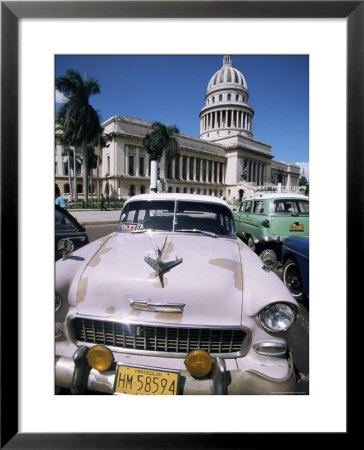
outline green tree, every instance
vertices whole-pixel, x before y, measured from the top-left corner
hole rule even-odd
[[[151,159],[151,191],[157,191],[157,174],[158,170],[157,166],[164,153],[167,162],[173,160],[179,153],[179,147],[177,139],[174,135],[179,134],[179,130],[176,125],[169,126],[157,121],[152,123],[152,132],[144,137],[143,143]]]
[[[169,126],[165,125],[157,121],[152,123],[152,127],[151,138],[161,142],[160,154],[158,162],[164,153],[166,159],[170,161],[174,159],[179,153],[179,147],[178,142],[175,136],[177,134],[179,134],[179,130],[176,125]]]
[[[83,180],[84,200],[88,202],[88,187],[87,180],[89,171],[88,166],[88,153],[87,146],[94,141],[98,135],[102,133],[99,116],[95,109],[89,104],[89,98],[93,95],[100,94],[100,87],[98,81],[92,78],[88,79],[82,78],[78,71],[68,69],[65,76],[56,77],[56,88],[67,97],[67,101],[59,108],[56,118],[57,122],[62,124],[64,137],[75,146],[81,147],[81,151],[83,164]]]

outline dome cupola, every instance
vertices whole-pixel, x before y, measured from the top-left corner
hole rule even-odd
[[[208,85],[207,92],[214,90],[222,86],[232,86],[241,87],[247,91],[247,85],[244,77],[242,73],[238,70],[232,66],[232,56],[224,56],[222,68],[213,75]]]
[[[240,71],[233,67],[232,60],[232,56],[223,56],[223,66],[213,75],[209,81],[205,98],[205,104],[200,113],[200,138],[205,140],[216,141],[220,139],[237,135],[243,135],[252,137],[252,119],[254,112],[250,105],[248,104],[249,94],[246,81],[243,75]]]

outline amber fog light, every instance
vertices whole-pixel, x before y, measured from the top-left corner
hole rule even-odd
[[[110,368],[114,358],[112,352],[106,347],[99,345],[93,346],[95,347],[90,348],[87,354],[87,360],[89,365],[93,368],[100,371],[104,371]]]
[[[200,378],[206,376],[210,372],[212,367],[213,361],[210,355],[205,351],[200,350],[196,350],[188,354],[185,361],[185,365],[188,371],[192,376]]]

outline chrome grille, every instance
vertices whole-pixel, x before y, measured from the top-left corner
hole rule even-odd
[[[71,327],[75,340],[82,343],[95,344],[100,344],[124,349],[159,352],[188,353],[194,350],[204,350],[210,353],[223,354],[240,352],[246,333],[240,329],[212,328],[194,328],[155,326],[131,324],[76,317],[71,322]]]

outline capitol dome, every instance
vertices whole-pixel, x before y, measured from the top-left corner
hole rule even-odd
[[[213,141],[217,141],[221,140],[221,144],[227,143],[226,138],[241,135],[252,137],[252,120],[254,113],[252,107],[248,104],[249,94],[246,81],[242,73],[237,69],[233,67],[231,56],[223,56],[223,66],[210,79],[205,97],[205,105],[200,112],[200,138],[206,140]]]
[[[240,86],[247,90],[247,84],[245,79],[242,73],[238,70],[232,66],[232,61],[231,56],[224,56],[224,62],[222,68],[215,73],[210,80],[208,85],[207,92],[208,92],[214,89],[219,88],[223,85],[230,86],[235,85]]]

